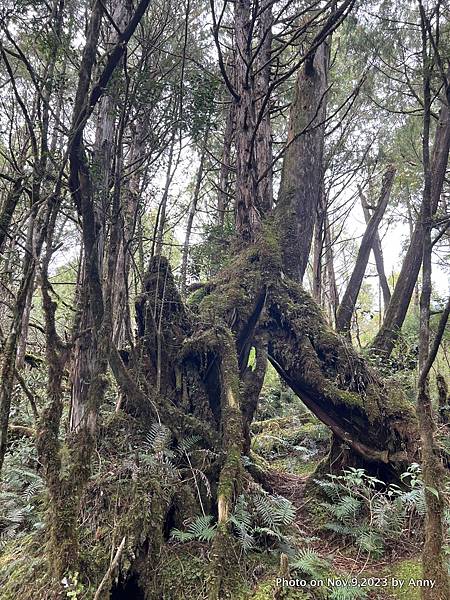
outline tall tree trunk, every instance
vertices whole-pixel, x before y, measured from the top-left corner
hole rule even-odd
[[[20,177],[13,182],[12,186],[5,199],[0,212],[0,254],[3,250],[3,247],[8,236],[9,229],[15,209],[19,201],[23,191],[23,179]]]
[[[18,293],[16,303],[14,309],[9,333],[2,354],[2,362],[0,374],[0,474],[2,468],[7,446],[7,442],[8,428],[15,371],[17,347],[22,326],[24,313],[26,308],[26,303],[30,288],[33,286],[35,270],[35,266],[34,259],[27,254],[24,261],[23,274]]]
[[[333,248],[334,238],[332,229],[329,223],[327,214],[325,214],[324,222],[325,248],[325,257],[326,277],[327,285],[328,301],[330,312],[329,322],[334,326],[336,322],[337,312],[339,305],[339,293],[337,285],[334,264],[334,253]]]
[[[385,357],[390,355],[394,347],[408,310],[421,266],[423,250],[423,233],[421,224],[419,220],[416,225],[398,278],[380,330],[373,341],[372,348],[376,353]],[[450,87],[446,91],[444,102],[439,114],[439,118],[436,130],[430,169],[432,174],[431,193],[431,213],[433,217],[438,207],[447,166],[450,146],[450,114],[447,96],[450,92]]]
[[[337,332],[349,334],[352,316],[363,280],[370,254],[378,228],[388,203],[393,183],[396,170],[391,167],[384,175],[378,204],[367,226],[361,242],[356,261],[353,271],[337,312],[336,323]]]
[[[316,218],[314,227],[313,248],[312,271],[312,295],[319,305],[323,306],[323,286],[325,278],[324,267],[324,262],[325,223],[327,208],[322,185],[320,197],[316,212]]]
[[[246,242],[253,241],[260,228],[261,216],[257,201],[257,174],[254,139],[255,132],[255,84],[252,69],[252,47],[250,41],[250,37],[252,33],[251,10],[251,0],[236,0],[234,7],[234,31],[236,48],[235,61],[235,83],[236,95],[234,99],[235,104],[236,128],[235,144],[236,152],[236,228],[242,240]]]
[[[436,378],[436,385],[438,393],[438,414],[439,422],[446,425],[450,424],[450,400],[448,386],[447,382],[445,378],[441,373],[437,373]]]
[[[200,162],[197,173],[194,191],[190,204],[187,223],[186,226],[186,231],[182,254],[181,275],[181,290],[183,298],[186,294],[187,282],[187,273],[190,245],[190,241],[193,223],[195,216],[203,179],[205,161],[206,157],[206,151],[209,134],[209,128],[205,134],[202,144],[200,159]]]
[[[409,237],[410,241],[412,240],[414,233],[415,224],[415,220],[413,216],[413,208],[411,204],[411,199],[409,193],[406,198],[407,209],[408,219]],[[413,293],[413,304],[418,314],[419,308],[419,282],[416,280]]]
[[[224,134],[218,185],[217,208],[218,222],[219,226],[223,228],[225,220],[225,215],[229,202],[229,181],[231,169],[231,152],[234,129],[234,102],[230,102],[226,116],[226,121]]]
[[[133,338],[129,299],[129,284],[131,264],[131,260],[134,252],[136,231],[139,226],[140,218],[139,210],[141,198],[142,166],[145,159],[146,150],[145,141],[146,126],[142,118],[138,117],[136,124],[131,125],[133,134],[133,139],[129,153],[128,166],[132,171],[128,180],[123,186],[124,190],[121,196],[121,219],[123,226],[115,276],[114,304],[117,316],[115,320],[113,337],[114,343],[117,347],[121,347],[126,340],[130,343]],[[139,266],[141,275],[144,276],[143,251]],[[138,235],[139,240],[138,244],[142,244],[142,235]]]
[[[314,222],[318,206],[323,175],[323,157],[329,53],[328,43],[324,41],[317,49],[312,57],[300,68],[290,112],[288,140],[284,156],[280,187],[277,204],[283,259],[283,268],[286,274],[297,281],[302,281],[308,262],[314,227]]]
[[[163,253],[164,235],[166,227],[166,217],[167,203],[169,195],[170,187],[174,174],[173,161],[175,142],[175,133],[173,133],[170,144],[166,175],[165,185],[162,198],[158,210],[156,226],[156,231],[155,252],[154,250],[155,255],[159,256]]]
[[[53,562],[55,574],[58,578],[77,567],[77,531],[75,526],[83,489],[89,478],[91,460],[95,439],[98,408],[103,400],[107,381],[106,373],[112,338],[112,312],[110,308],[110,295],[105,301],[103,296],[101,266],[98,244],[98,223],[95,209],[92,176],[84,145],[83,134],[86,123],[106,88],[125,51],[127,44],[147,9],[150,0],[141,0],[127,25],[119,35],[116,44],[108,54],[96,84],[90,89],[91,80],[96,56],[103,12],[102,2],[94,2],[86,34],[86,41],[81,60],[68,144],[69,172],[69,188],[82,224],[82,246],[84,254],[84,291],[86,296],[85,315],[91,319],[89,350],[94,350],[89,371],[90,379],[82,383],[89,387],[79,427],[68,438],[69,461],[65,473],[61,473],[61,460],[58,441],[59,417],[61,413],[60,389],[49,395],[49,402],[38,431],[38,446],[48,484],[50,495],[51,530],[50,551],[53,556],[59,556],[59,560]],[[48,316],[55,307],[49,299],[46,311],[47,325],[47,353],[58,352],[53,323],[54,319]],[[113,225],[110,236],[108,270],[109,284],[112,285],[114,263],[116,259],[117,231]],[[49,358],[49,368],[53,368],[54,377],[49,377],[49,384],[54,380],[58,388],[58,365]]]
[[[23,316],[21,330],[18,343],[17,352],[16,367],[19,371],[23,369],[25,365],[25,359],[28,340],[30,315],[31,316],[33,294],[35,287],[35,280],[33,279],[29,288],[24,311]]]
[[[269,89],[271,78],[272,28],[273,20],[272,8],[273,0],[263,0],[260,8],[259,31],[259,49],[255,79],[256,104],[256,113],[262,112],[255,136],[255,157],[258,174],[258,206],[262,215],[270,212],[273,205],[273,171],[272,132],[270,114],[270,101],[266,102],[264,108],[263,104]]]
[[[106,227],[106,219],[111,210],[111,196],[113,157],[116,120],[117,98],[115,97],[117,85],[112,85],[99,100],[94,145],[92,177],[92,195],[96,226],[96,239],[99,277],[103,280]],[[94,328],[93,315],[91,310],[88,271],[83,264],[78,309],[76,340],[73,355],[71,372],[72,380],[70,422],[70,430],[74,431],[87,422],[90,432],[95,431],[94,414],[86,415],[90,390],[90,383],[95,377],[91,371],[96,363],[95,358],[98,351],[95,338],[92,333]],[[118,29],[122,31],[126,15],[125,4],[114,2],[111,11],[111,16]],[[108,52],[118,41],[118,31],[109,23],[106,32],[106,47]],[[120,216],[112,215],[111,222]],[[116,307],[113,302],[113,311]]]
[[[417,405],[421,439],[422,466],[426,507],[425,526],[425,538],[422,555],[423,578],[436,581],[434,590],[423,589],[422,600],[437,600],[450,597],[450,583],[443,551],[444,538],[443,534],[444,518],[443,483],[445,479],[442,464],[434,438],[435,427],[429,391],[429,372],[433,363],[447,322],[450,299],[440,321],[440,325],[432,349],[430,345],[430,307],[432,287],[432,245],[431,241],[433,206],[432,175],[429,146],[430,140],[431,100],[431,59],[429,55],[431,45],[428,38],[428,18],[420,1],[422,41],[423,95],[424,115],[423,120],[422,153],[424,180],[423,198],[420,219],[422,238],[422,287],[420,299],[419,358],[419,371]]]

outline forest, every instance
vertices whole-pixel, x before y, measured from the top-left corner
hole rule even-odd
[[[0,600],[450,600],[450,326],[450,2],[444,0],[0,0]]]

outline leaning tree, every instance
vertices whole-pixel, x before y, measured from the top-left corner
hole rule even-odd
[[[194,495],[217,516],[218,532],[214,538],[209,583],[211,599],[220,598],[230,539],[230,519],[235,499],[248,476],[242,456],[249,453],[249,435],[268,361],[303,402],[333,433],[330,465],[359,464],[387,480],[396,478],[417,453],[418,427],[415,412],[397,385],[375,371],[352,347],[349,340],[333,332],[316,302],[302,286],[321,199],[331,37],[353,9],[354,0],[326,3],[324,9],[298,8],[287,19],[273,1],[235,0],[231,15],[226,2],[220,6],[211,0],[211,22],[220,71],[229,95],[233,137],[223,154],[230,161],[232,144],[235,157],[234,199],[236,234],[229,263],[187,297],[181,294],[160,243],[149,261],[135,305],[136,336],[128,348],[119,347],[123,338],[116,325],[128,310],[117,300],[117,285],[123,292],[128,274],[125,257],[134,228],[129,224],[124,237],[122,218],[130,216],[121,201],[137,202],[139,183],[133,179],[126,193],[121,188],[121,156],[109,157],[115,124],[106,92],[121,89],[115,78],[130,42],[150,5],[150,0],[141,0],[133,12],[106,13],[102,2],[95,2],[90,13],[62,166],[53,191],[44,201],[38,248],[24,274],[23,285],[28,285],[28,272],[38,271],[45,325],[48,372],[47,402],[37,429],[37,448],[48,488],[50,549],[53,571],[58,578],[84,564],[78,519],[92,501],[98,509],[95,519],[95,541],[101,540],[113,503],[101,490],[90,487],[90,473],[98,448],[112,440],[111,455],[119,453],[138,430],[149,431],[156,422],[170,432],[171,449],[180,449],[190,436],[213,456],[207,471],[207,493],[192,485],[164,486],[163,478],[137,483],[126,469],[120,472],[134,496],[117,517],[117,532],[127,538],[132,558],[127,570],[136,572],[151,598],[152,572],[171,527],[182,522],[192,509]],[[62,338],[56,324],[56,304],[49,274],[56,225],[66,184],[82,233],[83,265],[79,280],[78,314],[71,341]],[[273,96],[293,76],[295,81],[286,143],[282,154],[273,156],[271,121]],[[351,312],[394,174],[387,172],[379,208],[372,217],[347,307]],[[108,429],[99,418],[111,368],[121,396],[117,412]],[[72,426],[63,442],[60,432],[64,406],[64,379],[70,362],[73,380],[83,387],[72,391]],[[0,392],[1,434],[6,433],[14,367],[11,359]],[[91,156],[88,150],[89,124],[97,110],[103,118],[103,137]],[[7,351],[13,357],[28,289],[23,290]],[[132,144],[132,161],[145,162],[145,140],[151,133],[146,131]],[[108,22],[107,51],[95,70],[103,23]],[[21,181],[14,181],[2,221],[7,222]],[[273,173],[277,162],[283,161],[278,195],[274,198]],[[225,57],[223,39],[233,27],[231,56]],[[99,202],[111,197],[107,224]],[[107,565],[110,548],[103,543],[100,567]],[[223,164],[220,176],[228,180],[231,165]],[[134,125],[145,129],[145,115],[138,115]],[[125,124],[120,120],[117,135],[123,135]],[[252,470],[252,475],[264,482],[262,473]],[[193,454],[187,467],[197,468]],[[117,274],[117,266],[122,260],[124,273]],[[254,348],[255,361],[248,360]],[[147,506],[144,520],[142,502]]]

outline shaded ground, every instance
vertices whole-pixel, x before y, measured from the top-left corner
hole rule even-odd
[[[307,540],[307,547],[332,566],[331,571],[336,579],[357,578],[363,583],[373,583],[373,587],[363,585],[360,589],[365,594],[358,595],[358,591],[346,590],[332,592],[314,590],[311,596],[306,596],[300,591],[283,591],[277,596],[275,586],[271,587],[268,580],[256,586],[254,598],[266,598],[267,589],[272,589],[273,597],[285,598],[365,598],[372,600],[386,600],[402,598],[414,600],[420,598],[420,589],[408,585],[411,578],[420,579],[420,541],[406,534],[401,544],[387,550],[381,558],[374,558],[357,550],[351,541],[318,526],[317,508],[321,501],[311,488],[311,478],[320,461],[326,456],[329,441],[328,432],[310,413],[297,417],[284,417],[271,419],[254,424],[255,433],[252,446],[255,451],[260,452],[267,461],[267,483],[273,493],[281,495],[290,500],[297,509],[295,525]],[[260,597],[259,590],[264,594]]]

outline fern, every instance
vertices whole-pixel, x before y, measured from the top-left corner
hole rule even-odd
[[[381,536],[377,531],[371,530],[366,530],[362,529],[359,533],[355,535],[357,546],[362,550],[373,556],[378,557],[382,555],[384,548],[383,538]]]
[[[294,520],[296,512],[295,508],[291,502],[282,496],[271,496],[266,493],[261,493],[256,496],[254,504],[257,513],[261,519],[264,526],[270,527],[290,525]]]
[[[329,593],[331,594],[327,597],[331,600],[364,600],[368,597],[366,589],[356,586],[348,586],[346,587],[335,588]]]
[[[245,528],[241,527],[237,527],[237,536],[241,547],[244,552],[248,552],[252,550],[257,546],[256,541],[253,535],[248,532]]]
[[[273,528],[267,527],[262,526],[262,527],[258,526],[254,528],[253,527],[253,532],[262,536],[266,536],[270,538],[273,538],[280,541],[283,539],[283,534],[278,528],[274,527]]]
[[[176,528],[171,531],[171,537],[176,540],[184,542],[195,540],[206,542],[210,542],[214,537],[216,533],[216,525],[213,521],[213,517],[210,515],[203,515],[198,517],[188,525],[187,531],[182,531]]]
[[[229,519],[232,524],[243,551],[266,546],[270,540],[281,546],[286,544],[290,538],[286,535],[286,528],[293,523],[296,513],[295,508],[290,501],[281,496],[272,496],[258,488],[256,492],[250,492],[237,498],[233,513]]]
[[[344,495],[336,504],[326,503],[321,504],[326,508],[328,512],[341,522],[346,523],[353,522],[360,511],[361,511],[362,505],[361,501],[353,496],[349,495]]]
[[[18,457],[10,455],[4,471],[4,477],[0,490],[0,545],[4,546],[7,541],[22,535],[33,529],[42,529],[44,525],[40,518],[39,509],[43,497],[44,483],[39,474],[31,469],[14,463],[21,458],[19,453]]]
[[[321,579],[327,576],[331,568],[331,563],[323,558],[314,550],[310,548],[301,548],[291,564],[291,568],[296,571],[313,579]]]
[[[230,519],[230,522],[237,526],[236,527],[248,530],[251,528],[252,521],[252,517],[248,509],[248,505],[244,496],[240,495],[237,499],[235,505],[234,511]]]
[[[180,442],[177,448],[177,453],[181,455],[188,454],[192,451],[193,448],[197,445],[200,440],[201,442],[201,436],[197,435],[192,435],[185,438]]]
[[[161,453],[168,450],[169,445],[171,440],[171,434],[169,428],[161,424],[155,423],[151,425],[151,426],[149,431],[146,436],[146,441],[150,452],[156,454]]]
[[[395,485],[385,486],[380,480],[366,474],[363,469],[349,469],[342,475],[328,475],[326,480],[315,480],[327,499],[320,504],[329,518],[324,527],[342,536],[350,538],[358,548],[370,555],[380,556],[384,550],[384,544],[393,544],[410,525],[413,513],[422,517],[425,511],[424,488],[418,465],[412,465],[402,478],[410,484],[410,488],[405,490]]]

